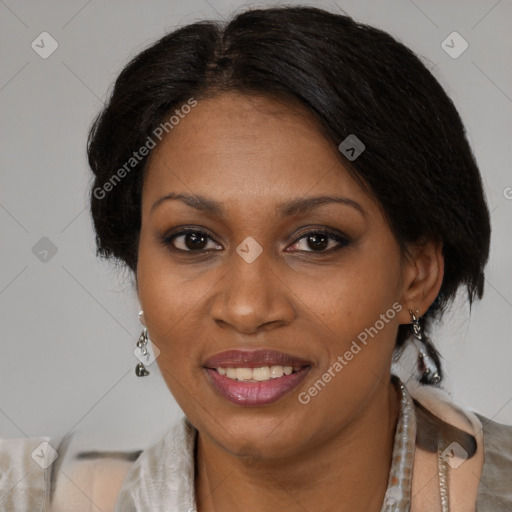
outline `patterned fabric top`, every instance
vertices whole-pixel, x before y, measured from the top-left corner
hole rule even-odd
[[[53,491],[57,501],[52,503],[51,512],[72,510],[76,512],[90,511],[91,503],[101,504],[101,510],[110,510],[114,501],[116,512],[137,512],[149,510],[153,512],[188,512],[195,508],[194,481],[194,449],[197,438],[197,431],[184,415],[163,437],[143,451],[125,452],[93,452],[97,458],[91,461],[77,461],[79,471],[72,472],[74,466],[63,463],[66,478],[55,479],[55,490],[52,475],[56,476],[60,473],[56,466],[64,457],[66,451],[57,440],[46,437],[35,437],[15,439],[0,439],[0,509],[12,512],[38,512],[49,511],[47,500]],[[512,509],[512,426],[500,424],[477,413],[483,429],[485,459],[479,488],[476,512],[501,512]],[[413,388],[405,389],[399,379],[392,380],[402,396],[393,449],[393,458],[388,479],[388,486],[381,512],[409,512],[412,486],[411,470],[414,453],[413,441],[426,427],[417,407],[411,399],[416,395]],[[44,442],[58,448],[59,458],[48,467],[37,463]],[[121,462],[118,455],[124,455],[126,475],[123,484],[113,470]],[[104,490],[109,490],[108,501],[104,495]]]
[[[392,382],[400,392],[400,408],[394,441],[392,461],[388,482],[388,486],[381,512],[408,512],[410,508],[413,466],[414,462],[416,434],[416,419],[413,400],[402,381],[394,375],[392,375]]]

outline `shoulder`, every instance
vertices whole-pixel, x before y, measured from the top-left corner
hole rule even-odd
[[[171,473],[173,469],[183,468],[183,461],[189,455],[194,437],[194,430],[185,417],[179,422],[171,427],[164,436],[143,450],[129,451],[89,451],[76,454],[66,462],[56,473],[53,484],[51,505],[48,512],[69,512],[71,503],[74,512],[88,512],[96,509],[104,512],[144,510],[138,506],[140,499],[144,499],[149,489],[165,490],[174,480]]]
[[[75,512],[89,512],[93,510],[113,511],[118,494],[126,474],[142,451],[101,452],[93,451],[76,454],[69,447],[72,434],[59,439],[44,436],[22,438],[0,439],[0,510],[7,510],[11,512],[67,512],[71,509]]]
[[[485,460],[484,469],[491,471],[498,465],[502,468],[506,468],[512,471],[512,425],[507,425],[499,423],[479,414],[476,414],[482,424],[484,443]],[[512,473],[509,473],[509,477],[512,482]]]
[[[115,512],[122,512],[140,510],[164,510],[188,510],[194,507],[194,448],[197,431],[184,415],[176,424],[171,427],[161,439],[143,451],[140,456],[127,473],[116,504]]]
[[[29,437],[27,438],[20,438],[0,439],[0,508],[11,512],[42,511],[45,507],[47,496],[49,477],[51,470],[51,465],[55,461],[51,437]]]
[[[512,508],[512,426],[499,423],[479,414],[475,413],[482,425],[484,444],[484,464],[480,484],[478,490],[478,510],[490,510],[489,507],[493,506],[497,510],[504,510],[503,506],[508,506]]]
[[[50,512],[67,512],[72,504],[75,512],[101,509],[104,512],[112,512],[125,477],[133,463],[132,458],[139,452],[120,452],[114,455],[108,452],[102,453],[92,452],[96,454],[87,459],[74,459],[59,473],[52,498]]]

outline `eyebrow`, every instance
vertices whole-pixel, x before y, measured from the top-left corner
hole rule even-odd
[[[278,204],[278,211],[283,218],[312,210],[324,204],[335,203],[346,205],[358,210],[365,217],[367,213],[359,203],[347,197],[323,195],[319,196],[297,198]],[[224,217],[224,209],[222,204],[204,196],[200,195],[193,195],[178,193],[170,193],[159,198],[151,207],[150,214],[161,204],[169,200],[179,200],[198,211],[220,217]]]

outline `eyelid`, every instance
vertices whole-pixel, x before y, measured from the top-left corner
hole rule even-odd
[[[317,251],[311,250],[302,250],[290,251],[304,254],[329,255],[337,251],[347,247],[352,243],[352,238],[337,230],[323,226],[309,226],[301,231],[290,245],[293,246],[309,235],[317,234],[321,234],[336,242],[336,246],[326,250]],[[190,250],[178,249],[173,245],[173,241],[177,238],[192,233],[200,234],[205,236],[211,241],[218,245],[221,245],[206,229],[192,226],[182,226],[158,237],[160,242],[165,247],[176,253],[186,253],[199,255],[203,255],[220,251],[219,249],[206,249]]]
[[[193,233],[204,235],[211,241],[218,245],[221,245],[211,235],[208,231],[203,228],[199,228],[183,226],[174,231],[174,229],[158,237],[160,242],[166,247],[176,252],[181,253],[191,253],[204,254],[212,251],[211,249],[207,250],[203,249],[195,251],[191,250],[187,250],[179,249],[173,246],[173,242],[175,239],[188,234]]]
[[[330,240],[334,240],[338,245],[327,250],[319,251],[298,251],[301,252],[323,255],[330,254],[351,244],[352,240],[345,234],[333,229],[324,227],[316,227],[312,226],[314,227],[309,227],[302,232],[298,234],[295,240],[291,245],[295,245],[297,243],[301,240],[309,235],[315,234],[319,234],[326,235]]]

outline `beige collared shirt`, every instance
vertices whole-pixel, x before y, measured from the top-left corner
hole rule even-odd
[[[46,448],[46,443],[58,449],[58,443],[47,437],[37,437],[14,439],[0,439],[0,510],[7,512],[98,512],[170,511],[189,512],[195,511],[193,454],[197,432],[184,415],[160,440],[142,452],[134,462],[130,460],[137,456],[138,452],[128,452],[120,457],[109,455],[90,460],[75,460],[63,468],[52,464],[45,469],[44,458],[52,454]],[[475,455],[458,466],[449,467],[450,512],[504,512],[512,509],[512,427],[497,423],[483,416],[462,410],[450,402],[448,396],[440,390],[433,390],[415,384],[408,387],[411,397],[425,408],[414,407],[418,433],[414,461],[411,507],[411,512],[433,512],[440,509],[438,480],[431,477],[437,466],[437,454],[420,445],[436,427],[435,421],[431,425],[425,418],[431,413],[463,433],[470,432],[478,440]]]

